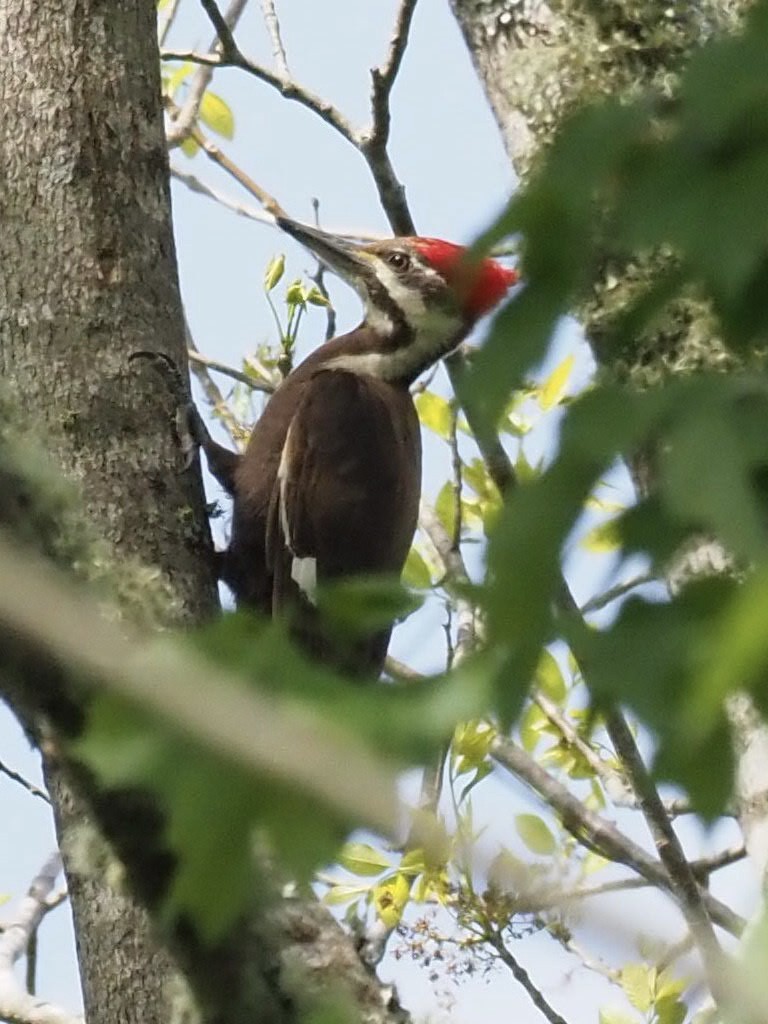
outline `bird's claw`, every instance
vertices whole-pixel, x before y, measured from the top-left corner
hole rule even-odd
[[[178,407],[176,421],[177,434],[183,458],[183,472],[189,470],[192,466],[200,448],[204,447],[210,436],[206,426],[197,408],[193,402],[189,401]]]

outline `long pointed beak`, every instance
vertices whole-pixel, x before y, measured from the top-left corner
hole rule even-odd
[[[283,216],[279,216],[275,218],[279,227],[307,248],[332,270],[348,280],[357,280],[363,272],[370,269],[370,264],[363,252],[362,246],[316,228],[297,222]]]

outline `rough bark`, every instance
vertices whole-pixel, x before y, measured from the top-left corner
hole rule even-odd
[[[0,34],[5,46],[0,70],[0,165],[3,169],[0,211],[0,371],[44,427],[54,461],[81,486],[88,515],[120,555],[132,554],[164,569],[173,585],[179,614],[192,620],[211,613],[217,599],[205,556],[208,541],[200,479],[168,471],[176,459],[166,405],[157,384],[145,381],[126,358],[133,349],[162,348],[180,361],[184,348],[171,227],[164,141],[158,105],[159,77],[154,38],[154,9],[152,3],[69,2],[46,7],[45,18],[32,0],[6,0],[0,4]],[[45,768],[56,803],[56,822],[67,865],[86,1012],[91,1023],[137,1020],[156,1022],[168,1020],[171,964],[152,939],[145,911],[71,858],[74,837],[89,815],[52,761]]]
[[[0,67],[0,169],[0,372],[40,428],[54,462],[79,486],[93,531],[108,542],[107,557],[118,565],[133,558],[145,568],[126,574],[127,586],[156,595],[154,607],[168,623],[194,623],[214,613],[218,606],[200,473],[182,473],[174,435],[172,402],[160,377],[127,357],[136,350],[162,350],[184,368],[185,342],[175,263],[153,0],[63,0],[42,10],[36,0],[0,0],[0,33],[4,54]],[[120,820],[120,806],[70,763],[60,761],[55,729],[72,727],[72,702],[67,698],[48,713],[54,729],[42,745],[70,887],[88,1024],[192,1020],[200,1015],[168,953],[154,941],[144,907],[108,883],[115,864],[99,836],[104,829],[126,856],[128,875],[147,898],[151,883],[136,876],[155,852],[157,813]],[[204,950],[191,934],[177,934],[174,951],[202,1001],[205,1021],[289,1021],[317,987],[342,986],[351,993],[362,1018],[373,1023],[403,1018],[400,1011],[356,957],[352,942],[324,909],[309,902],[279,900],[240,923],[218,950]],[[61,683],[59,670],[21,650],[28,671],[0,673],[0,691],[32,733],[39,729],[40,692],[52,693]],[[23,482],[6,507],[0,499],[0,521],[30,506],[32,496]],[[28,536],[49,554],[47,538]],[[7,669],[7,637],[0,669]]]
[[[581,103],[611,96],[628,98],[649,87],[666,96],[674,93],[678,73],[690,52],[715,35],[735,29],[750,0],[700,0],[696,3],[659,3],[655,0],[451,0],[451,4],[494,114],[514,169],[524,181],[563,119]],[[604,343],[617,316],[646,288],[664,261],[660,255],[630,262],[615,259],[607,246],[591,300],[578,311],[603,375],[644,387],[673,375],[704,369],[738,369],[737,359],[720,344],[708,306],[692,295],[672,302],[651,331],[635,339],[634,346],[617,354]],[[736,798],[748,847],[761,876],[766,877],[768,850],[765,840],[768,799],[768,762],[761,755],[768,747],[768,736],[746,698],[737,698],[729,708],[739,763]],[[675,576],[717,571],[730,560],[709,540],[686,552],[686,563],[675,565]],[[647,485],[647,468],[639,462],[635,468],[639,486]]]

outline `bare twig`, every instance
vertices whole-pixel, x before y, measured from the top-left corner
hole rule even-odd
[[[164,44],[169,31],[172,26],[176,16],[180,2],[180,0],[171,0],[164,10],[159,13],[158,18],[158,44],[161,48]]]
[[[213,67],[238,67],[278,91],[284,98],[297,102],[317,115],[357,148],[357,134],[350,121],[332,104],[291,79],[287,79],[246,58],[235,48],[234,52],[229,54],[225,51],[220,54],[212,52],[203,53],[192,50],[163,50],[161,54],[162,59],[172,61],[185,61]]]
[[[614,709],[606,718],[606,728],[616,751],[623,763],[639,799],[642,811],[652,835],[661,861],[666,869],[671,886],[702,956],[715,1000],[719,1003],[727,996],[722,990],[724,976],[724,957],[714,932],[711,918],[704,901],[701,889],[656,789],[643,762],[632,732],[622,714]]]
[[[50,805],[51,801],[47,793],[32,783],[19,773],[12,769],[4,763],[0,761],[0,772],[21,786],[32,795],[44,801]]]
[[[330,297],[325,284],[325,266],[322,261],[318,259],[316,263],[317,268],[315,274],[310,278],[314,283],[327,302],[326,311],[326,323],[325,340],[327,341],[334,337],[336,332],[336,315],[335,310],[330,301]],[[319,203],[319,199],[316,197],[312,197],[312,205],[315,225],[320,228]]]
[[[651,573],[638,575],[627,581],[615,585],[604,592],[588,600],[580,609],[581,614],[585,615],[602,609],[615,600],[623,596],[642,585],[657,581],[658,577]]]
[[[423,674],[417,671],[406,664],[389,654],[386,659],[385,667],[386,673],[394,679],[406,682],[421,682],[424,678]]]
[[[26,990],[30,995],[34,996],[36,992],[37,958],[38,950],[38,930],[36,927],[31,933],[29,937],[25,954],[26,963],[25,978],[25,984]]]
[[[578,958],[584,967],[600,975],[616,985],[620,985],[621,979],[621,972],[617,969],[612,967],[603,960],[584,950],[572,937],[570,933],[566,933],[561,929],[556,929],[552,935],[564,949]]]
[[[533,982],[530,976],[511,952],[499,933],[495,931],[488,935],[488,940],[496,951],[499,958],[509,969],[515,979],[524,989],[534,1005],[551,1024],[569,1024],[564,1018],[556,1012]]]
[[[474,648],[478,642],[477,617],[475,606],[462,592],[471,582],[459,547],[455,545],[454,540],[444,528],[435,510],[429,503],[422,499],[419,512],[419,526],[430,542],[444,569],[442,584],[452,595],[455,601],[458,625],[457,630],[457,641],[453,655],[455,664],[460,663]]]
[[[204,355],[195,349],[189,348],[188,353],[189,360],[197,366],[223,374],[253,390],[269,394],[274,392],[275,386],[272,382],[255,378],[242,371]]]
[[[236,201],[213,186],[203,182],[193,174],[184,171],[177,166],[171,165],[170,172],[171,176],[185,185],[192,191],[210,198],[235,213],[239,215],[258,222],[274,225],[275,221],[273,216],[265,211],[254,206]]]
[[[19,902],[12,915],[4,921],[0,937],[0,1018],[17,1024],[82,1024],[82,1018],[67,1012],[60,1007],[38,998],[31,992],[25,991],[19,983],[14,972],[14,965],[29,949],[31,940],[43,918],[50,908],[47,901],[61,868],[60,854],[56,853],[49,858],[31,884],[25,897]]]
[[[506,737],[497,734],[492,745],[491,754],[495,761],[529,785],[559,816],[564,827],[585,847],[614,862],[623,864],[664,891],[673,894],[673,885],[664,866],[610,823],[588,808],[563,785],[547,772],[521,748]],[[701,890],[701,898],[716,923],[732,934],[739,935],[746,924],[743,919],[705,890]]]
[[[268,213],[276,217],[287,215],[276,199],[267,192],[233,161],[197,127],[193,127],[188,135],[194,139],[210,159],[238,182],[243,188],[257,199]]]
[[[202,6],[209,18],[216,32],[222,56],[228,58],[239,54],[239,50],[235,42],[232,32],[232,28],[225,17],[221,12],[214,0],[200,0]]]
[[[537,691],[533,695],[533,699],[551,722],[559,731],[564,741],[582,756],[602,783],[609,797],[616,806],[640,809],[640,804],[636,794],[620,771],[605,762],[580,735],[576,727],[544,693]],[[671,817],[691,813],[693,809],[687,800],[678,798],[662,801],[667,814]]]
[[[188,355],[190,370],[197,380],[210,406],[217,414],[219,419],[233,443],[237,444],[241,443],[243,428],[231,410],[224,398],[218,386],[211,376],[210,369],[207,365],[207,358],[198,351],[185,317],[185,329]]]
[[[264,20],[272,45],[273,55],[278,72],[285,78],[290,77],[285,48],[282,40],[279,21],[276,12],[274,0],[262,0],[262,5]]]
[[[191,81],[184,101],[167,133],[169,145],[172,147],[183,142],[196,122],[204,95],[210,84],[215,70],[212,66],[200,65]],[[248,0],[232,0],[224,16],[219,15],[222,23],[231,33],[246,7]],[[210,46],[213,51],[221,50],[220,34],[217,27],[217,36]]]
[[[394,27],[386,60],[383,64],[371,70],[372,87],[371,106],[371,125],[363,146],[363,151],[369,154],[383,153],[388,143],[391,121],[389,105],[390,96],[407,46],[410,27],[417,0],[401,0]]]
[[[743,843],[736,846],[726,848],[710,856],[697,859],[690,862],[691,868],[696,878],[704,878],[716,871],[745,859],[748,851]]]
[[[395,234],[414,234],[415,228],[405,197],[405,190],[395,174],[386,146],[389,130],[389,99],[408,40],[408,32],[416,0],[402,0],[385,64],[373,72],[373,93],[371,123],[367,129],[357,130],[339,109],[286,74],[271,71],[244,56],[237,46],[223,16],[213,0],[201,0],[219,36],[220,48],[216,51],[202,53],[192,50],[163,50],[161,56],[166,61],[186,61],[213,68],[227,66],[238,67],[279,92],[284,98],[297,102],[317,115],[363,155],[370,170],[384,210]]]
[[[455,583],[462,585],[469,585],[469,576],[460,550],[454,547],[453,539],[442,524],[433,506],[422,498],[419,509],[419,527],[428,539],[443,566],[446,576],[445,583],[449,586]]]

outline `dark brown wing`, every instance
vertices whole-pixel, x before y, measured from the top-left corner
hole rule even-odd
[[[327,636],[313,609],[315,585],[341,578],[363,574],[400,574],[415,530],[420,486],[420,438],[417,418],[408,391],[369,377],[341,370],[318,370],[309,383],[290,423],[272,495],[267,534],[268,561],[273,570],[273,612],[290,610],[296,633],[311,653],[354,675],[377,676],[381,671],[391,629],[351,643]]]

